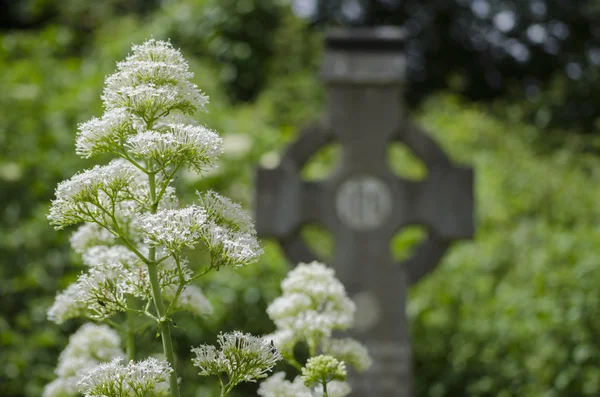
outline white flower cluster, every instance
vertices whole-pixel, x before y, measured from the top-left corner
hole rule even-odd
[[[105,224],[110,224],[110,217],[114,203],[132,199],[129,188],[133,183],[136,171],[132,165],[120,160],[114,160],[107,165],[95,167],[77,174],[70,179],[59,184],[55,192],[56,198],[52,203],[48,217],[52,224],[56,226],[56,230],[66,226],[82,222],[101,222]]]
[[[312,389],[306,386],[300,376],[296,377],[293,382],[286,380],[284,372],[278,372],[261,383],[258,390],[258,395],[262,397],[321,397],[324,395],[322,385],[318,385]],[[327,384],[327,393],[328,397],[344,397],[351,393],[351,387],[345,382],[337,381],[332,381]]]
[[[43,397],[73,397],[79,395],[77,384],[86,373],[98,365],[104,362],[108,362],[116,358],[120,358],[124,356],[124,352],[120,349],[120,339],[117,333],[109,327],[105,325],[97,325],[90,323],[84,325],[75,333],[70,338],[67,346],[60,356],[58,365],[55,372],[58,378],[47,385],[44,390]]]
[[[70,241],[71,246],[75,252],[81,255],[85,253],[89,248],[100,245],[107,246],[113,245],[118,243],[117,238],[107,230],[95,223],[85,223],[78,228],[71,236]]]
[[[109,110],[100,118],[94,118],[78,126],[78,132],[76,140],[76,153],[84,158],[88,158],[94,155],[104,153],[114,153],[120,151],[128,135],[135,134],[134,121],[124,108],[115,108]]]
[[[315,345],[330,337],[333,330],[346,330],[352,325],[355,308],[354,303],[347,297],[344,286],[335,278],[333,270],[317,262],[306,264],[300,263],[282,282],[283,295],[272,302],[267,309],[267,313],[277,326],[277,331],[270,336],[279,348],[285,352],[292,351],[295,343],[300,341]]]
[[[162,169],[177,164],[185,164],[197,172],[201,172],[213,165],[215,160],[222,152],[222,140],[218,134],[202,126],[169,123],[164,126],[162,130],[145,131],[129,137],[125,145],[131,155],[141,158],[154,160]]]
[[[204,270],[217,269],[222,266],[239,267],[256,261],[261,253],[252,221],[239,205],[213,192],[199,196],[199,204],[181,208],[171,182],[180,168],[187,167],[200,173],[213,166],[222,151],[223,142],[219,135],[188,118],[205,106],[207,99],[191,81],[193,76],[181,53],[168,42],[149,40],[135,47],[126,60],[117,64],[117,71],[107,78],[103,95],[105,114],[77,126],[76,153],[85,158],[110,153],[121,157],[105,165],[86,170],[59,184],[47,219],[58,229],[79,223],[84,223],[71,237],[71,244],[88,268],[74,283],[58,294],[47,318],[58,323],[80,316],[103,320],[120,312],[143,314],[157,321],[163,338],[170,334],[165,330],[174,311],[185,310],[199,316],[209,315],[213,308],[200,289],[190,284],[203,273],[193,274],[181,252],[200,243],[210,252],[211,262]],[[152,396],[161,394],[176,386],[176,374],[167,363],[152,359],[121,365],[121,351],[113,356],[94,355],[98,360],[111,362],[95,366],[83,378],[80,372],[68,376],[60,370],[59,379],[48,386],[48,397],[76,395],[75,379],[79,381],[80,391],[87,396]],[[228,375],[228,387],[265,377],[281,356],[272,344],[246,334],[236,333],[219,335],[220,350],[206,346],[198,348],[196,362],[203,372],[211,356],[220,372]],[[163,339],[166,357],[172,360],[168,345]],[[132,322],[127,322],[128,331],[132,332]]]
[[[354,303],[348,298],[344,286],[336,278],[333,270],[318,262],[313,262],[308,264],[300,263],[282,282],[283,295],[272,302],[267,309],[267,313],[277,326],[276,331],[264,338],[271,340],[277,348],[281,350],[285,358],[294,361],[294,348],[297,343],[302,342],[308,345],[313,355],[319,350],[325,355],[311,357],[302,371],[303,377],[298,377],[292,382],[287,381],[283,373],[274,375],[261,384],[259,395],[263,397],[309,396],[322,395],[322,386],[319,382],[326,381],[328,396],[343,397],[350,393],[350,387],[345,381],[345,364],[350,365],[360,372],[368,369],[373,364],[366,348],[356,340],[350,338],[338,339],[331,337],[334,330],[346,330],[352,326],[355,309]],[[331,371],[330,377],[325,375]]]
[[[186,247],[193,247],[199,242],[203,242],[210,253],[214,267],[227,266],[236,267],[243,266],[256,261],[263,252],[257,241],[256,234],[251,218],[239,205],[224,197],[210,191],[204,195],[198,194],[201,205],[192,205],[179,209],[159,211],[155,214],[145,214],[140,217],[139,225],[144,236],[144,241],[152,246],[163,246],[170,252],[174,254],[179,252]]]
[[[302,375],[301,377],[307,387],[311,387],[319,384],[324,385],[329,383],[334,380],[341,381],[345,381],[347,374],[345,363],[329,355],[320,355],[318,356],[309,358],[306,364],[302,369]]]
[[[176,254],[182,251],[186,247],[192,247],[199,241],[202,227],[204,226],[206,219],[206,212],[201,206],[192,205],[184,208],[158,211],[156,214],[143,214],[139,219],[138,223],[144,236],[144,242],[153,246],[163,246],[172,253]]]
[[[103,96],[104,105],[107,109],[120,108],[125,108],[133,114],[148,122],[176,110],[190,114],[202,109],[208,100],[191,81],[194,75],[190,71],[187,63],[179,51],[172,47],[171,43],[151,39],[142,44],[133,46],[133,54],[127,57],[126,60],[117,64],[117,72],[107,78]]]
[[[212,191],[208,191],[205,195],[198,194],[199,199],[207,215],[206,225],[202,230],[202,240],[212,256],[213,264],[217,269],[222,266],[228,266],[237,267],[246,265],[257,261],[263,251],[258,243],[253,222],[248,213],[242,209],[240,205]]]
[[[122,358],[116,358],[110,362],[98,365],[89,371],[81,379],[78,384],[80,391],[84,393],[86,397],[117,397],[142,396],[155,397],[167,395],[169,390],[167,382],[170,373],[173,371],[166,361],[160,361],[154,358],[149,358],[143,361],[137,362],[131,361],[125,366],[121,364]]]
[[[210,345],[203,345],[191,350],[197,356],[192,359],[193,365],[200,369],[199,375],[204,376],[227,374],[230,388],[242,382],[254,382],[258,379],[266,377],[266,373],[270,371],[277,362],[282,359],[281,355],[273,345],[264,339],[236,331],[232,333],[219,334],[218,339],[219,349]]]

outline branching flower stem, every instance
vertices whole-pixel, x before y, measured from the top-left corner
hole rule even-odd
[[[147,265],[154,303],[159,321],[159,327],[162,340],[164,354],[168,362],[173,370],[170,374],[169,380],[171,395],[173,397],[180,397],[178,386],[177,375],[171,333],[171,327],[169,319],[165,317],[166,312],[158,277],[156,255],[156,250],[154,246],[149,249],[149,256]],[[149,180],[150,198],[152,204],[150,210],[151,214],[156,214],[158,205],[156,194],[156,181],[154,172],[151,169],[148,175]]]

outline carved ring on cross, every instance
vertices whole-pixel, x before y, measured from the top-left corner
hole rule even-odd
[[[473,214],[473,173],[472,169],[453,166],[447,156],[432,139],[417,126],[409,122],[405,122],[391,134],[387,143],[402,142],[423,161],[427,168],[427,178],[421,181],[410,181],[395,175],[387,168],[374,172],[345,172],[339,169],[328,179],[316,182],[302,180],[300,170],[319,149],[337,139],[335,131],[327,127],[324,121],[305,128],[296,140],[287,148],[278,167],[271,169],[259,169],[256,182],[257,199],[256,206],[257,230],[260,236],[274,238],[279,242],[289,259],[295,262],[307,262],[317,259],[300,235],[302,226],[316,223],[325,225],[336,237],[336,231],[342,228],[353,228],[355,233],[377,233],[377,228],[384,227],[389,219],[396,231],[410,225],[426,226],[429,236],[417,246],[410,258],[401,263],[410,284],[415,283],[436,266],[453,241],[470,237],[474,234]],[[365,196],[368,205],[363,211],[367,215],[357,215],[351,202],[345,201],[344,197],[357,192]],[[342,141],[342,152],[349,150]]]

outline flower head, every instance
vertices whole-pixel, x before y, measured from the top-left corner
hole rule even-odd
[[[238,204],[212,191],[210,191],[203,195],[197,193],[201,203],[207,214],[207,221],[202,230],[201,238],[211,254],[214,267],[226,266],[237,267],[246,265],[255,262],[263,252],[258,243],[254,226],[251,218]]]
[[[56,372],[59,377],[45,387],[43,397],[74,397],[78,395],[77,383],[86,372],[103,362],[107,362],[124,356],[124,352],[120,349],[120,339],[117,333],[109,327],[105,325],[97,325],[90,323],[84,325],[70,337],[68,345],[59,357],[59,361]]]
[[[190,114],[202,109],[208,100],[191,81],[193,75],[190,71],[187,63],[179,51],[174,48],[169,42],[159,41],[152,39],[133,47],[133,53],[124,61],[117,64],[117,72],[107,78],[103,96],[104,105],[107,109],[122,108],[145,120],[156,119],[175,110]]]
[[[125,367],[121,363],[122,359],[115,359],[108,363],[98,365],[89,371],[86,375],[82,377],[78,384],[81,391],[87,397],[110,397],[133,396],[157,396],[157,390],[161,392],[165,390],[165,385],[172,370],[166,361],[160,361],[154,358],[150,358],[146,360],[138,362],[130,361]]]
[[[219,334],[218,343],[221,348],[217,350],[214,346],[205,345],[191,349],[197,356],[191,361],[202,371],[198,374],[203,376],[214,375],[219,375],[223,372],[227,374],[231,386],[243,382],[254,382],[258,379],[263,378],[282,357],[275,347],[267,341],[261,338],[236,331],[232,333]]]
[[[53,225],[58,229],[81,222],[89,222],[106,221],[107,216],[106,211],[110,210],[112,203],[131,199],[131,195],[128,189],[133,181],[136,171],[132,165],[120,160],[115,160],[105,166],[98,166],[75,175],[70,179],[59,184],[56,190],[56,198],[52,203],[48,217]]]
[[[216,159],[222,152],[222,140],[218,134],[202,126],[169,123],[162,130],[152,131],[147,131],[128,137],[126,145],[130,154],[146,160],[150,159],[164,168],[174,165],[184,164],[198,172],[201,172],[213,166]]]
[[[344,287],[334,276],[334,271],[317,262],[313,262],[309,264],[300,264],[288,274],[282,283],[283,295],[272,302],[267,309],[267,313],[280,330],[289,330],[296,335],[296,340],[302,340],[317,344],[324,338],[329,337],[333,330],[344,330],[352,326],[355,307],[354,303],[347,297]]]
[[[76,141],[76,153],[83,157],[88,158],[94,155],[105,153],[117,153],[122,150],[126,137],[136,132],[134,119],[128,113],[124,108],[115,108],[107,110],[101,118],[93,118],[86,122],[79,125],[79,129]]]
[[[71,246],[76,253],[82,254],[92,247],[101,245],[108,246],[116,244],[118,240],[114,235],[104,228],[95,223],[85,223],[78,228],[71,236],[70,240]]]
[[[205,209],[197,205],[192,205],[185,208],[159,211],[155,214],[145,214],[140,217],[139,224],[144,236],[145,243],[155,246],[163,245],[166,249],[172,253],[179,253],[184,247],[193,247],[200,239],[202,231],[207,218]]]
[[[335,380],[340,381],[344,381],[347,374],[345,364],[330,356],[324,355],[320,355],[315,357],[310,358],[302,369],[302,378],[306,386],[311,387],[319,384],[323,385]]]

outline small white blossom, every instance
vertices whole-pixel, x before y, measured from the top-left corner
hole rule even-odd
[[[263,251],[256,238],[256,232],[252,220],[246,211],[242,209],[240,205],[212,191],[210,191],[203,195],[197,193],[201,203],[207,214],[206,226],[202,230],[202,239],[210,253],[215,267],[226,266],[237,267],[246,265],[255,262],[259,258]]]
[[[256,233],[252,219],[247,211],[242,208],[240,204],[235,203],[228,198],[221,195],[213,191],[209,191],[204,194],[196,192],[201,204],[205,209],[209,219],[217,224],[228,228],[233,231],[255,235]]]
[[[266,373],[272,370],[272,368],[282,357],[275,347],[267,341],[261,338],[236,331],[232,333],[220,334],[217,339],[221,349],[217,350],[214,346],[206,345],[191,349],[197,355],[192,360],[193,364],[201,370],[199,374],[203,376],[214,375],[220,375],[225,371],[231,385],[236,385],[242,382],[254,382],[258,379],[266,377]]]
[[[82,259],[84,264],[91,267],[98,266],[103,266],[116,263],[122,264],[127,269],[131,269],[141,267],[143,264],[138,256],[126,247],[121,245],[106,246],[98,245],[90,248],[83,252]]]
[[[127,147],[131,155],[145,159],[151,159],[165,168],[171,165],[184,164],[200,173],[213,166],[215,159],[222,153],[222,139],[214,132],[201,126],[178,124],[168,124],[164,131],[148,131],[131,136],[127,141]]]
[[[61,324],[66,321],[73,318],[85,316],[88,312],[86,303],[82,301],[77,300],[80,294],[80,286],[75,283],[70,285],[63,291],[57,294],[53,304],[49,309],[47,313],[47,319],[57,324]]]
[[[91,247],[101,245],[112,245],[117,243],[117,238],[107,230],[95,223],[86,223],[82,225],[71,235],[70,240],[71,246],[76,253],[82,254]]]
[[[149,40],[144,43],[133,47],[133,54],[128,56],[126,60],[117,64],[117,72],[107,78],[103,98],[106,109],[124,108],[147,121],[156,119],[175,110],[190,114],[202,109],[208,100],[190,80],[193,76],[186,62],[179,51],[173,48],[169,42]]]
[[[284,372],[279,372],[264,380],[260,385],[258,391],[258,395],[262,397],[314,397],[310,389],[306,387],[300,377],[296,377],[293,382],[286,380]]]
[[[70,179],[59,184],[56,190],[56,198],[52,203],[48,217],[52,224],[58,229],[81,222],[94,222],[98,220],[107,222],[105,210],[110,212],[112,201],[118,202],[132,198],[128,189],[136,172],[133,166],[123,161],[113,161],[105,166],[98,166],[75,175]]]
[[[79,130],[76,141],[76,153],[84,158],[103,153],[117,153],[121,151],[124,143],[127,136],[135,133],[134,125],[133,121],[125,109],[120,108],[108,109],[101,118],[93,118],[86,122],[79,125]]]
[[[332,330],[344,330],[349,328],[353,323],[355,304],[347,297],[344,286],[335,278],[334,271],[317,262],[307,264],[299,264],[282,282],[283,295],[271,303],[267,309],[268,315],[275,323],[279,329],[291,330],[296,335],[296,339],[312,343],[318,343],[331,335]]]
[[[108,363],[98,365],[89,371],[86,375],[82,377],[78,384],[81,391],[87,397],[115,397],[138,396],[158,396],[158,390],[162,394],[165,390],[164,383],[167,381],[172,370],[166,361],[160,361],[154,358],[150,358],[140,362],[136,362],[130,361],[125,367],[121,363],[121,359],[116,359]]]
[[[109,327],[105,325],[98,325],[90,323],[84,325],[75,333],[70,338],[67,346],[60,356],[58,365],[56,371],[58,378],[46,386],[43,393],[43,397],[74,397],[79,395],[77,385],[82,376],[88,371],[103,362],[107,362],[124,356],[124,352],[120,349],[120,339],[117,333]]]
[[[318,356],[309,358],[306,364],[302,369],[302,378],[306,386],[311,387],[315,386],[319,384],[323,385],[335,380],[339,381],[343,381],[346,379],[347,373],[344,362],[327,355],[320,355]]]
[[[359,342],[351,338],[336,339],[332,338],[324,340],[322,347],[323,353],[334,357],[350,365],[359,372],[363,372],[370,368],[372,364],[372,360],[365,346]]]
[[[169,251],[173,253],[179,253],[184,247],[192,247],[200,240],[202,229],[206,221],[206,211],[201,207],[192,205],[185,208],[159,211],[155,214],[145,214],[140,217],[139,221],[139,225],[144,235],[145,243],[155,246],[163,245]]]

